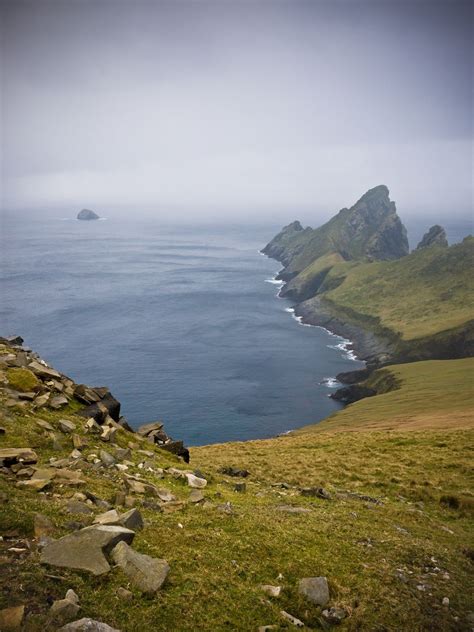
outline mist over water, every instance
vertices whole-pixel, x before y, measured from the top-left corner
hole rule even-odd
[[[192,445],[230,440],[266,437],[324,418],[339,406],[328,398],[331,386],[320,383],[339,372],[362,366],[337,347],[342,341],[319,328],[302,327],[285,311],[291,304],[275,297],[278,286],[269,282],[278,270],[279,264],[257,253],[278,227],[164,227],[151,221],[138,222],[109,220],[92,222],[67,221],[51,218],[22,220],[11,217],[3,223],[5,249],[0,280],[2,298],[0,315],[2,333],[18,333],[51,364],[78,382],[108,386],[122,404],[122,412],[134,425],[162,418],[170,434]]]

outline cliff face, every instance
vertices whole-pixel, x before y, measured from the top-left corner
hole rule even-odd
[[[425,234],[422,239],[417,246],[416,250],[434,246],[448,247],[448,243],[446,233],[443,227],[437,225],[433,225]]]
[[[303,230],[299,222],[294,222],[282,230],[261,252],[282,261],[285,267],[280,276],[284,281],[294,277],[322,256],[336,254],[346,261],[363,260],[384,260],[397,259],[409,253],[406,230],[396,212],[395,203],[390,200],[388,188],[383,184],[368,191],[349,209],[345,208],[320,228]]]

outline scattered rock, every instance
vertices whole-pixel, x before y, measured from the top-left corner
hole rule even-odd
[[[68,399],[63,395],[59,395],[55,396],[50,399],[49,406],[55,410],[57,410],[64,406],[68,405]]]
[[[112,467],[116,462],[114,457],[108,452],[104,450],[100,450],[99,456],[101,461],[105,467]]]
[[[317,605],[325,607],[329,600],[329,589],[326,577],[309,577],[307,578],[303,578],[299,583],[299,593],[305,596],[308,600]]]
[[[55,619],[64,621],[75,617],[80,609],[78,602],[74,599],[65,598],[60,600],[54,601],[50,609],[50,616]],[[72,590],[71,592],[77,597],[77,596]]]
[[[200,478],[191,473],[187,473],[186,475],[187,481],[189,486],[193,488],[200,489],[205,488],[207,484],[207,480],[203,478]]]
[[[8,632],[20,629],[23,621],[24,616],[25,606],[21,605],[7,608],[0,610],[0,630],[3,632]]]
[[[45,364],[41,363],[37,361],[32,361],[28,366],[31,371],[36,375],[45,378],[61,379],[61,374],[55,370]]]
[[[234,477],[246,477],[249,475],[249,471],[248,471],[244,469],[240,469],[230,466],[225,466],[221,468],[220,467],[219,472],[226,475]]]
[[[155,422],[153,422],[141,425],[136,431],[140,436],[144,437],[148,436],[152,432],[161,430],[163,427],[163,422],[159,421]]]
[[[331,499],[331,495],[328,491],[321,487],[315,487],[311,488],[305,488],[301,489],[301,495],[308,497],[315,497],[324,499],[329,500]]]
[[[61,627],[57,632],[120,632],[120,630],[114,628],[104,623],[88,618],[84,618],[73,622],[69,623]]]
[[[118,524],[124,527],[135,531],[143,529],[144,523],[142,516],[139,510],[134,507],[127,512],[119,516]]]
[[[203,501],[205,497],[202,491],[198,489],[192,489],[189,496],[189,501],[192,503],[199,503]]]
[[[89,571],[95,575],[100,575],[109,571],[110,567],[104,553],[107,553],[120,542],[132,543],[135,534],[133,531],[119,526],[94,525],[65,536],[47,545],[43,550],[41,556],[41,562],[49,565]]]
[[[114,509],[112,509],[96,516],[93,522],[94,524],[111,525],[117,524],[119,520],[119,513]]]
[[[246,490],[246,483],[244,482],[239,482],[234,485],[234,491],[244,493]]]
[[[261,585],[261,588],[264,593],[271,597],[278,598],[280,595],[282,589],[281,586],[265,585]]]
[[[54,430],[53,426],[46,421],[45,421],[41,419],[36,419],[36,424],[42,428],[48,431],[53,432]]]
[[[122,541],[112,550],[112,557],[115,563],[120,566],[131,582],[139,588],[143,592],[149,594],[154,594],[159,590],[165,581],[170,569],[168,564],[165,560],[153,558],[149,556],[137,552],[130,548],[126,542]]]
[[[343,609],[338,607],[332,607],[322,611],[322,617],[329,623],[334,624],[338,624],[342,622],[347,616],[347,612]]]
[[[281,616],[291,623],[293,625],[296,627],[300,627],[300,628],[304,627],[304,623],[289,613],[283,610],[280,611]]]
[[[9,467],[15,463],[36,463],[38,459],[37,455],[32,449],[28,448],[4,448],[0,450],[0,467]]]
[[[60,419],[58,422],[59,429],[64,433],[68,434],[73,433],[76,429],[76,424],[73,422],[69,420],[64,419]]]
[[[66,512],[73,514],[80,514],[89,515],[93,514],[93,510],[89,506],[83,502],[75,500],[69,500],[66,506]]]

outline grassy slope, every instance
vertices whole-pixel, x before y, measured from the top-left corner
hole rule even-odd
[[[67,532],[63,524],[74,517],[63,513],[64,500],[73,490],[55,487],[53,497],[17,488],[0,476],[0,492],[6,492],[10,502],[0,506],[0,533],[14,529],[31,542],[32,550],[22,554],[9,552],[10,546],[22,547],[21,541],[9,540],[1,544],[0,607],[26,602],[34,614],[27,630],[47,629],[47,598],[60,598],[70,586],[81,596],[81,615],[97,618],[128,632],[149,629],[159,631],[255,631],[259,625],[283,623],[279,613],[282,608],[304,620],[311,629],[323,629],[319,609],[303,601],[295,589],[301,576],[326,574],[330,584],[332,605],[342,605],[352,613],[340,629],[355,630],[470,630],[466,616],[474,605],[467,589],[472,565],[464,550],[473,546],[472,509],[472,465],[474,430],[451,427],[446,430],[347,433],[330,431],[336,419],[352,411],[353,426],[364,423],[364,408],[388,396],[383,395],[354,404],[322,426],[277,439],[194,448],[191,452],[192,467],[199,467],[211,482],[205,490],[209,501],[205,506],[187,506],[177,513],[165,514],[141,507],[147,527],[135,538],[134,549],[168,559],[172,569],[167,584],[154,599],[142,597],[135,589],[133,602],[123,602],[116,597],[116,587],[128,585],[118,569],[98,579],[85,574],[39,566],[31,534],[32,516],[36,510],[50,516],[57,525],[57,536]],[[432,396],[446,376],[446,407],[456,404],[463,410],[466,360],[447,362],[423,363],[426,370],[419,374],[419,383],[432,382],[431,390],[420,392],[415,388],[415,372],[409,380],[406,367],[395,367],[402,375],[402,390],[413,405],[438,412],[440,403]],[[55,425],[58,418],[72,418],[73,410],[31,413],[1,407],[6,435],[0,439],[1,445],[34,445],[44,464],[53,454],[49,440],[33,421],[38,416]],[[112,498],[120,482],[120,473],[86,471],[87,489],[107,499]],[[246,494],[233,491],[234,480],[218,473],[223,464],[250,469]],[[167,478],[158,480],[149,472],[143,476],[186,500],[189,490],[181,482]],[[330,501],[301,497],[298,487],[325,486],[334,496]],[[285,589],[280,600],[267,599],[258,588],[261,583],[281,584]],[[283,503],[311,509],[310,514],[292,515],[276,510]],[[380,497],[383,506],[338,494],[345,491]],[[156,449],[155,463],[163,467],[177,463],[173,456]],[[229,500],[233,506],[233,514],[220,511],[218,507]],[[69,436],[63,436],[64,456],[71,448]],[[450,495],[453,508],[440,504],[441,497]],[[391,404],[395,418],[403,400]],[[448,596],[451,608],[441,608],[441,599]],[[130,438],[120,432],[119,443],[125,446]],[[92,438],[86,454],[98,451]],[[284,480],[291,489],[274,486]],[[137,463],[141,458],[135,451],[131,460]]]
[[[359,401],[334,414],[319,424],[298,430],[303,434],[309,431],[321,432],[347,430],[351,431],[370,430],[408,430],[464,428],[474,427],[474,357],[447,361],[435,360],[390,366],[378,370],[364,383],[376,389],[379,395]],[[390,390],[395,382],[399,388]]]
[[[378,319],[381,325],[401,335],[403,340],[412,340],[454,328],[466,323],[473,318],[474,278],[472,272],[474,261],[474,238],[470,237],[448,249],[435,247],[417,251],[399,260],[390,262],[377,262],[349,267],[336,266],[334,272],[330,272],[324,283],[329,289],[334,276],[344,275],[344,281],[337,287],[324,292],[324,285],[321,289],[323,298],[337,309],[346,310],[360,318]]]

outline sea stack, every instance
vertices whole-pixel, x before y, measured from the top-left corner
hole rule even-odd
[[[77,218],[79,220],[85,220],[87,221],[92,220],[96,220],[100,219],[99,215],[97,215],[94,211],[87,209],[83,209],[78,213]]]
[[[448,242],[446,234],[444,228],[439,225],[433,225],[425,234],[422,239],[417,246],[416,250],[434,246],[448,247]]]

